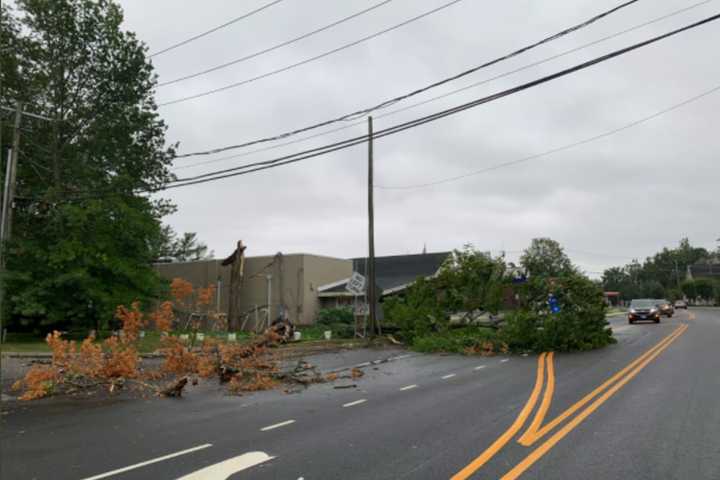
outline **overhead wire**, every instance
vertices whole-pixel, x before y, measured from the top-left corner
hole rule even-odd
[[[608,10],[602,12],[579,23],[531,44],[459,73],[410,92],[384,101],[373,106],[352,112],[338,117],[284,133],[251,141],[245,142],[240,144],[177,155],[176,159],[204,155],[210,155],[230,150],[242,148],[261,143],[279,140],[311,130],[332,124],[356,118],[367,114],[376,110],[390,106],[398,102],[461,78],[521,54],[549,42],[586,27],[608,16],[639,1],[640,0],[630,0]],[[451,4],[445,4],[446,8]]]
[[[161,82],[156,86],[162,87],[208,74],[246,61],[271,52],[286,46],[308,38],[317,34],[328,30],[381,7],[391,2],[393,0],[384,0],[378,3],[319,28],[272,46],[219,65],[191,74],[176,78],[172,80]]]
[[[283,1],[284,0],[274,0],[255,9],[218,26],[177,43],[163,49],[150,54],[149,57],[152,58],[192,42],[231,25],[267,9]]]
[[[395,25],[341,46],[292,64],[252,77],[220,87],[195,94],[164,102],[158,103],[159,107],[167,106],[203,97],[239,87],[277,74],[285,72],[355,46],[382,35],[390,32],[433,14],[438,12],[458,3],[463,0],[451,0],[451,1]]]
[[[715,15],[638,43],[631,45],[559,71],[505,90],[447,109],[387,128],[380,130],[373,135],[375,139],[400,132],[496,100],[534,87],[611,59],[686,31],[719,19],[720,14]],[[323,154],[324,149],[329,149],[327,153],[343,148],[347,148],[367,141],[367,136],[363,135],[328,145],[281,157],[276,159],[244,165],[179,179],[175,183],[205,179],[215,175],[222,175],[233,172],[231,176],[238,175],[237,171],[246,169],[250,167],[258,167],[247,172],[261,170],[279,163],[284,164],[299,161],[292,158],[299,155],[301,159],[310,158]]]
[[[398,186],[391,186],[375,185],[375,188],[385,190],[409,190],[429,187],[461,180],[470,177],[537,159],[567,150],[602,139],[621,132],[654,119],[658,117],[708,96],[720,90],[720,85],[693,97],[647,116],[641,118],[617,128],[581,140],[532,155],[506,162],[501,163],[467,173],[429,182]]]
[[[390,135],[431,122],[534,87],[590,67],[662,40],[720,19],[720,14],[716,14],[688,25],[614,51],[554,73],[500,92],[406,122],[380,130],[373,135],[373,139],[381,138]],[[354,146],[368,141],[368,136],[360,136],[331,144],[275,159],[213,172],[177,180],[161,187],[135,190],[135,193],[150,193],[213,181],[251,173],[262,170],[282,166]]]
[[[691,5],[668,13],[650,20],[602,37],[598,39],[545,58],[482,80],[431,98],[374,116],[378,119],[385,118],[448,97],[511,75],[541,65],[584,49],[621,36],[709,3],[716,0],[704,0]],[[366,124],[365,119],[346,125],[279,144],[272,145],[250,151],[214,159],[172,167],[173,171],[181,170],[226,161],[292,145]]]

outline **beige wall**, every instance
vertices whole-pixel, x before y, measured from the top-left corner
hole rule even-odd
[[[349,277],[352,272],[352,261],[348,260],[304,254],[283,255],[281,261],[274,256],[246,257],[244,284],[241,293],[241,308],[245,311],[251,311],[256,306],[263,308],[267,302],[267,274],[272,275],[271,284],[272,319],[277,318],[280,312],[280,306],[285,304],[289,318],[296,324],[305,325],[314,324],[319,308],[317,290],[319,286],[337,281]],[[197,287],[204,287],[212,283],[219,284],[220,304],[220,312],[227,313],[230,290],[230,267],[221,267],[219,259],[193,262],[160,264],[154,265],[160,275],[170,280],[177,277],[183,278]],[[250,315],[245,329],[254,329],[254,315]],[[260,313],[259,318],[264,319],[264,314]]]

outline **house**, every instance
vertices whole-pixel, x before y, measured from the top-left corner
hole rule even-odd
[[[436,275],[442,265],[452,252],[438,252],[406,255],[400,255],[376,257],[375,262],[376,289],[379,304],[383,297],[400,293],[413,283],[420,277],[431,277]],[[318,295],[322,308],[327,308],[343,306],[355,306],[358,302],[364,304],[365,300],[360,301],[352,294],[347,291],[346,287],[349,280],[349,277],[318,287]],[[367,277],[367,258],[352,258],[353,271]],[[379,319],[383,318],[382,308],[377,309]]]

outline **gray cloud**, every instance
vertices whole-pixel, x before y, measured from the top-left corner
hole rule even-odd
[[[591,272],[633,257],[641,258],[688,235],[693,243],[711,248],[720,234],[718,185],[720,140],[717,133],[720,93],[617,135],[524,164],[425,189],[377,192],[377,254],[419,252],[425,242],[431,250],[450,249],[470,241],[483,250],[522,250],[534,236],[550,236],[562,242],[581,266]],[[449,9],[344,52],[282,74],[212,96],[160,109],[170,126],[169,141],[180,141],[182,151],[219,147],[285,131],[364,107],[455,73],[536,40],[615,5],[619,0],[477,2],[466,0]],[[376,142],[377,184],[400,185],[431,181],[531,155],[616,128],[720,84],[720,67],[714,47],[720,39],[717,25],[708,25],[560,80]],[[241,237],[252,254],[301,251],[340,256],[362,255],[366,249],[366,147],[360,146],[295,165],[167,192],[180,208],[168,221],[179,231],[196,231],[221,256]],[[258,15],[153,60],[161,82],[221,63],[298,35],[371,5],[371,1],[287,0]],[[229,84],[289,64],[394,24],[441,4],[443,0],[399,0],[324,34],[213,74],[159,89],[157,97],[160,102]],[[123,0],[127,29],[136,31],[152,52],[250,10],[264,2],[192,2]],[[492,93],[713,14],[719,2],[714,1],[683,14],[545,64],[399,114],[376,120],[377,129]],[[544,58],[686,6],[693,1],[670,0],[663,2],[641,2],[580,32],[418,98],[422,100]],[[366,132],[364,124],[348,130],[284,148],[177,172],[189,175],[272,157]],[[177,161],[180,166],[206,159]]]

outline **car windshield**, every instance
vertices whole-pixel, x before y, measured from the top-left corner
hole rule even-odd
[[[631,303],[631,308],[643,308],[641,309],[651,308],[656,306],[656,301],[650,300],[633,300]]]

